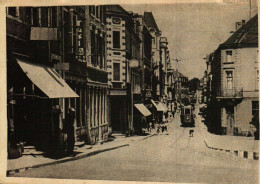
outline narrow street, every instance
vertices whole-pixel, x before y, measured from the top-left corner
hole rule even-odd
[[[189,132],[190,128],[184,128],[180,126],[178,115],[176,113],[176,117],[169,127],[168,132],[160,133],[157,135],[144,140],[135,142],[126,147],[103,153],[98,154],[87,158],[56,165],[48,166],[23,172],[13,176],[24,177],[49,178],[77,179],[100,180],[144,181],[165,182],[188,182],[211,183],[240,183],[257,183],[258,161],[234,157],[227,153],[209,149],[205,145],[203,137],[200,133],[200,122],[196,121],[196,127],[194,127],[194,136],[189,138]]]

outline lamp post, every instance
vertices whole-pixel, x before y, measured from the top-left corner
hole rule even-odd
[[[130,74],[129,79],[129,84],[130,84],[128,89],[126,90],[130,90],[128,92],[129,96],[128,98],[130,105],[129,104],[130,112],[130,116],[132,121],[130,121],[131,123],[127,125],[126,126],[127,130],[126,131],[126,136],[130,135],[129,134],[129,129],[132,129],[133,119],[133,92],[134,84],[131,82],[135,81],[133,79],[133,71],[131,71],[135,68],[138,68],[140,65],[139,60],[134,58],[133,58],[129,60],[129,67],[130,71],[129,69]]]

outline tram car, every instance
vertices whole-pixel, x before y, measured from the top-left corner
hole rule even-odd
[[[193,112],[193,107],[190,105],[186,106],[181,107],[181,112],[180,116],[181,120],[181,123],[183,127],[194,127],[195,123],[194,117],[195,117],[194,113]]]

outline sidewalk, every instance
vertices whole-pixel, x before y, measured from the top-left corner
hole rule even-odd
[[[102,143],[104,144],[96,145],[83,145],[79,147],[75,146],[75,147],[74,151],[75,155],[74,157],[69,156],[65,156],[58,158],[52,158],[41,153],[37,154],[27,154],[17,159],[9,159],[7,162],[7,176],[9,176],[15,173],[22,172],[31,169],[49,165],[57,164],[69,161],[81,159],[87,157],[103,152],[123,147],[128,146],[133,142],[140,141],[148,138],[152,136],[157,135],[154,129],[151,133],[145,135],[147,136],[137,136],[125,137],[121,135],[122,136],[115,136],[115,139],[112,141]]]
[[[200,132],[204,139],[206,146],[211,149],[222,151],[229,152],[239,157],[251,159],[255,160],[259,160],[259,140],[255,140],[251,137],[230,136],[224,135],[215,135],[208,132],[204,129],[200,128]]]
[[[256,160],[259,160],[259,140],[254,140],[254,138],[252,137],[234,136],[222,135],[218,135],[212,134],[207,131],[207,127],[202,122],[203,118],[202,117],[198,115],[199,109],[198,111],[198,107],[196,107],[195,112],[197,118],[196,119],[196,128],[197,126],[200,132],[200,133],[203,138],[206,145],[209,149],[219,150],[220,151],[229,152],[233,155],[240,157],[245,158]]]
[[[234,136],[222,135],[218,135],[212,134],[207,131],[207,127],[201,122],[201,118],[198,118],[198,123],[196,123],[196,125],[199,129],[200,133],[204,140],[206,145],[209,149],[212,149],[231,153],[234,155],[244,158],[252,159],[257,160],[259,159],[259,140],[254,140],[254,138],[252,137]]]

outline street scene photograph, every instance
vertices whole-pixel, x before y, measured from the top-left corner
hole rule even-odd
[[[257,0],[212,0],[203,2],[194,0],[183,3],[161,3],[135,4],[131,3],[119,4],[55,4],[39,5],[5,4],[5,22],[6,56],[2,59],[6,64],[6,83],[5,91],[6,123],[7,138],[6,143],[6,162],[5,175],[6,183],[12,179],[17,183],[23,182],[24,178],[54,183],[53,179],[62,179],[64,183],[74,180],[84,181],[89,184],[94,181],[111,182],[119,182],[223,183],[259,184],[259,121],[258,4]]]

